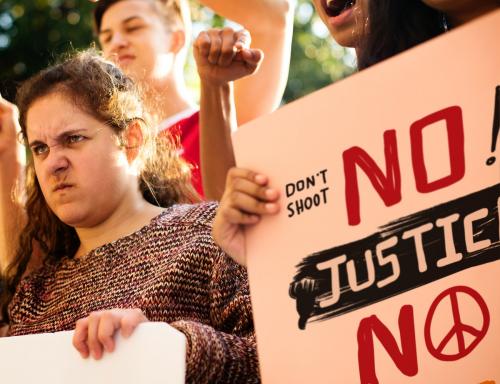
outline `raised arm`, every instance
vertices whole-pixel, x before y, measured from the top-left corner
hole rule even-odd
[[[263,57],[262,51],[249,48],[250,42],[250,34],[245,30],[235,32],[229,28],[213,29],[200,33],[194,44],[194,53],[201,82],[200,109],[200,145],[201,171],[205,195],[208,200],[219,200],[224,190],[226,172],[235,164],[230,132],[236,128],[236,121],[233,90],[233,81],[255,73],[258,69]]]
[[[16,137],[18,130],[18,114],[16,106],[8,102],[0,96],[0,272],[4,272],[6,268],[13,258],[18,236],[24,224],[25,219],[22,208],[13,200],[13,192],[24,162],[23,148],[17,141]]]
[[[213,9],[216,13],[241,25],[251,33],[253,46],[257,47],[263,51],[265,58],[258,72],[249,77],[241,79],[235,82],[235,99],[238,124],[241,125],[258,117],[271,112],[279,106],[285,87],[288,76],[293,28],[293,17],[295,5],[295,0],[255,0],[239,1],[217,0],[198,0],[204,5]]]

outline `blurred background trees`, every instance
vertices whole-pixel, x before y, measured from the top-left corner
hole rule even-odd
[[[16,86],[23,80],[51,63],[61,54],[73,48],[79,49],[87,47],[94,42],[92,28],[92,10],[95,4],[88,0],[0,0],[0,91],[8,100],[13,100]],[[298,0],[295,18],[295,26],[289,79],[283,102],[289,102],[346,76],[355,70],[355,59],[353,51],[337,46],[330,37],[326,28],[316,16],[312,4],[307,0]],[[194,34],[211,26],[223,26],[225,21],[208,10],[200,8],[193,0]],[[198,92],[198,81],[193,59],[188,62],[186,70],[187,81],[195,96]]]

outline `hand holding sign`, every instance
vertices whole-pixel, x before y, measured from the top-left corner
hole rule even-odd
[[[257,223],[262,215],[276,214],[279,210],[279,206],[277,202],[279,198],[279,192],[269,187],[267,177],[245,169],[237,168],[232,168],[227,174],[225,191],[220,203],[218,211],[214,221],[213,230],[213,234],[214,238],[220,247],[238,263],[246,266],[245,241],[243,230],[245,226],[253,225]]]
[[[43,383],[58,384],[99,384],[118,383],[122,384],[151,383],[177,384],[185,383],[186,361],[186,338],[183,333],[163,322],[150,322],[139,325],[130,337],[125,339],[119,335],[115,336],[116,350],[99,360],[83,359],[70,343],[74,332],[70,331],[0,338],[0,359],[2,363],[2,382],[21,384]]]
[[[114,336],[119,329],[122,336],[126,338],[130,336],[138,325],[148,320],[140,309],[114,309],[105,311],[93,312],[87,317],[77,321],[75,331],[73,337],[73,345],[80,353],[83,358],[87,358],[90,354],[94,359],[99,360],[102,356],[104,351],[109,352],[113,352],[115,347]]]
[[[499,323],[500,315],[498,280],[500,264],[498,161],[485,163],[486,158],[497,155],[497,123],[491,131],[494,92],[499,82],[500,51],[491,49],[500,19],[500,10],[478,22],[453,31],[426,44],[289,105],[268,116],[240,128],[233,137],[237,163],[266,173],[291,202],[293,211],[287,209],[246,231],[246,251],[263,382],[413,383],[426,382],[476,383],[500,377]],[[329,187],[325,205],[321,189]],[[326,184],[319,170],[328,170]],[[429,312],[430,300],[438,297]],[[460,287],[471,287],[479,295]]]

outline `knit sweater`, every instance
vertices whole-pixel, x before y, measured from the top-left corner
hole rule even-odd
[[[196,205],[177,205],[168,209],[152,220],[148,225],[129,235],[95,249],[85,256],[77,259],[65,258],[57,262],[48,262],[40,269],[30,274],[21,281],[9,308],[11,323],[8,331],[11,336],[70,330],[74,329],[76,321],[87,316],[94,311],[116,308],[140,308],[149,320],[167,322],[187,336],[187,362],[186,381],[192,383],[259,383],[258,365],[247,278],[245,270],[232,261],[214,242],[211,236],[211,224],[216,206],[213,202]]]

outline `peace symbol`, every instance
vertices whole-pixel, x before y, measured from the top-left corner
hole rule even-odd
[[[444,291],[434,300],[427,315],[424,331],[425,341],[429,352],[436,358],[443,361],[455,361],[469,354],[479,343],[487,333],[490,321],[490,316],[487,305],[479,293],[471,288],[466,286],[455,286]],[[431,325],[437,306],[448,296],[451,302],[452,316],[454,325],[436,347],[431,337]],[[460,314],[459,303],[457,294],[458,292],[469,295],[478,306],[482,316],[483,322],[481,329],[477,329],[470,325],[465,324],[461,321]],[[455,354],[444,354],[443,351],[450,341],[456,337],[458,344],[458,352]],[[467,347],[464,337],[466,333],[472,335],[474,339]]]

